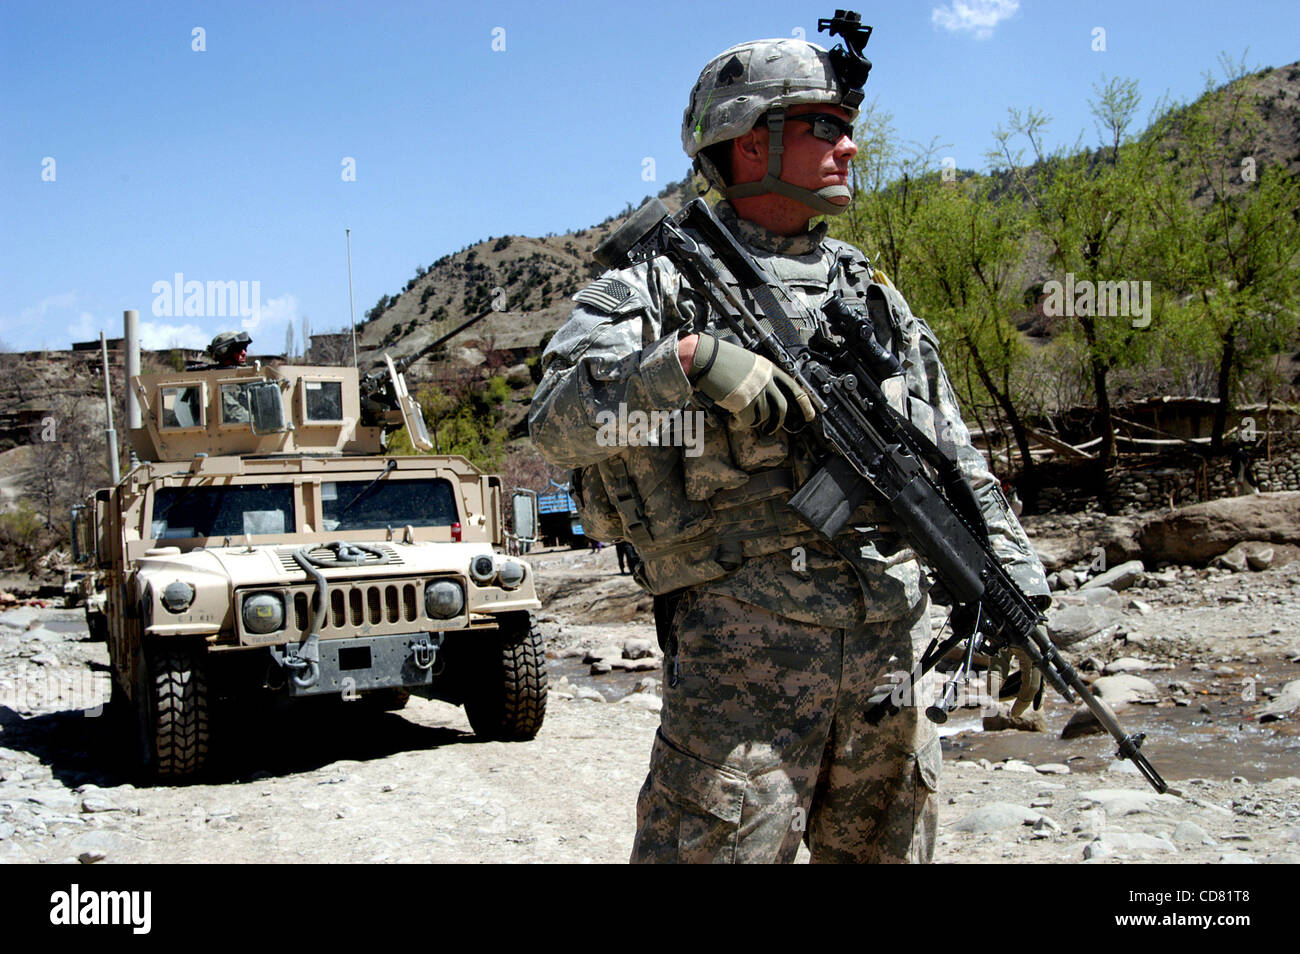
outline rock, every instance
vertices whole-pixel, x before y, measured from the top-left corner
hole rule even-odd
[[[586,686],[577,687],[575,694],[575,700],[588,700],[603,703],[607,701],[604,695],[597,690]]]
[[[42,618],[41,612],[33,607],[19,607],[0,613],[0,627],[16,630],[23,631],[33,628],[39,624]]]
[[[1092,692],[1112,706],[1140,702],[1155,702],[1158,698],[1158,691],[1155,685],[1145,678],[1130,674],[1119,674],[1100,677],[1093,683]]]
[[[1247,551],[1247,562],[1251,569],[1255,571],[1262,571],[1268,569],[1271,565],[1273,561],[1275,552],[1273,548],[1269,547],[1261,547]]]
[[[69,847],[70,851],[78,856],[86,852],[97,852],[106,856],[131,850],[138,842],[137,839],[115,832],[99,830],[87,832],[74,838]]]
[[[623,659],[611,661],[610,665],[614,668],[631,672],[650,671],[656,671],[660,669],[660,661],[654,657],[647,657],[635,660]]]
[[[81,852],[77,857],[78,861],[83,864],[93,864],[105,860],[107,853],[103,851],[91,849]]]
[[[1066,740],[1086,735],[1097,734],[1103,734],[1107,731],[1090,709],[1085,704],[1075,711],[1063,727],[1060,738]],[[1114,718],[1114,711],[1105,701],[1098,699],[1099,704],[1104,707]]]
[[[652,677],[644,677],[637,682],[633,692],[637,693],[646,692],[657,693],[659,684],[658,680]]]
[[[57,665],[59,661],[57,657],[51,652],[46,651],[34,655],[29,658],[31,662],[39,665],[46,666]]]
[[[1114,591],[1124,590],[1143,578],[1146,568],[1140,560],[1132,560],[1114,567],[1088,580],[1080,589],[1089,590],[1099,587],[1106,587]]]
[[[1149,518],[1142,526],[1136,537],[1147,562],[1203,563],[1243,541],[1277,544],[1300,544],[1300,491],[1266,493],[1214,500],[1185,507]]]
[[[1178,797],[1166,794],[1158,794],[1152,791],[1144,791],[1125,789],[1098,789],[1081,792],[1080,797],[1104,810],[1109,818],[1145,812],[1161,814],[1166,809],[1182,804]]]
[[[1044,710],[1036,710],[1031,706],[1018,716],[1011,716],[1011,709],[1014,704],[1013,700],[999,701],[996,714],[983,716],[982,726],[985,731],[1015,730],[1030,732],[1047,732],[1047,727]]]
[[[1203,828],[1191,821],[1181,821],[1173,832],[1172,839],[1175,843],[1180,844],[1209,845],[1213,847],[1216,843]]]
[[[1098,838],[1085,846],[1083,855],[1086,860],[1101,860],[1114,855],[1116,851],[1106,842]]]
[[[1085,849],[1085,857],[1107,857],[1117,853],[1148,852],[1178,853],[1177,846],[1167,839],[1142,833],[1129,833],[1112,831],[1100,836]],[[1100,848],[1094,848],[1092,855],[1087,849],[1100,844]]]
[[[15,828],[13,825],[6,822],[0,822],[0,842],[9,838],[15,833]]]
[[[45,808],[63,812],[72,812],[78,809],[77,799],[63,789],[43,789],[32,791],[27,794],[27,800]]]
[[[1222,864],[1255,864],[1257,863],[1253,856],[1243,851],[1229,851],[1220,855],[1217,863]]]
[[[633,708],[642,709],[649,712],[657,713],[661,711],[663,703],[659,696],[649,693],[633,693],[619,700],[619,704],[625,704]]]
[[[1239,573],[1245,571],[1247,567],[1247,560],[1244,552],[1234,548],[1229,551],[1214,558],[1209,562],[1211,567],[1228,570],[1235,573]]]
[[[1034,766],[1022,760],[1011,758],[1006,760],[1001,764],[1000,768],[1005,771],[1032,773],[1035,771]]]
[[[1005,802],[992,802],[974,810],[955,823],[953,828],[958,831],[969,832],[978,834],[996,831],[1020,825],[1032,825],[1042,816],[1040,812],[1016,804]]]
[[[1058,578],[1062,588],[1069,590],[1076,590],[1079,586],[1077,575],[1071,569],[1064,569],[1059,571]]]
[[[1063,763],[1043,763],[1034,767],[1036,771],[1041,774],[1052,775],[1063,775],[1070,774],[1070,770],[1069,766]]]
[[[1032,825],[1032,831],[1036,837],[1050,837],[1061,833],[1062,829],[1048,815],[1041,815]]]
[[[1121,605],[1116,590],[1106,586],[1100,586],[1095,588],[1081,589],[1076,595],[1082,598],[1083,605],[1094,606],[1106,606],[1118,609]]]
[[[1103,672],[1107,675],[1112,675],[1126,673],[1134,673],[1147,671],[1153,668],[1153,664],[1135,657],[1122,657],[1105,665]]]
[[[1293,714],[1300,706],[1300,680],[1292,680],[1284,685],[1280,693],[1258,712],[1257,717],[1259,722],[1264,723],[1281,720]]]
[[[649,639],[629,638],[624,641],[621,652],[623,659],[636,660],[648,658],[653,655],[653,645]]]
[[[622,658],[623,654],[622,647],[611,644],[609,644],[587,652],[583,657],[583,663],[593,663],[603,661],[607,661],[611,662]]]
[[[1096,639],[1107,638],[1115,633],[1123,621],[1123,615],[1118,609],[1102,606],[1077,606],[1067,605],[1055,610],[1049,610],[1046,625],[1050,638],[1060,648],[1072,647]]]
[[[612,670],[612,663],[601,660],[592,663],[589,671],[591,675],[601,675],[610,673]]]
[[[97,792],[88,794],[82,798],[81,809],[84,813],[97,813],[120,810],[118,806],[105,796]]]

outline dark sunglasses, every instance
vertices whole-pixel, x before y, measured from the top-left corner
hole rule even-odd
[[[805,113],[793,116],[787,115],[786,121],[797,121],[810,123],[812,135],[827,142],[836,143],[843,137],[853,138],[853,124],[832,114],[820,113]]]

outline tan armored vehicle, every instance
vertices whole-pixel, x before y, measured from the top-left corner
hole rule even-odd
[[[530,740],[542,725],[546,696],[545,657],[529,612],[539,608],[531,567],[504,552],[501,483],[456,456],[384,456],[382,430],[406,419],[416,444],[428,446],[422,419],[390,361],[386,373],[360,381],[354,368],[236,367],[140,376],[130,379],[143,424],[129,433],[140,463],[115,486],[95,493],[82,520],[82,541],[95,562],[98,596],[86,605],[91,627],[108,638],[115,702],[136,714],[142,762],[161,777],[189,777],[206,764],[213,699],[270,691],[293,699],[329,694],[399,709],[411,692],[464,705],[475,733],[492,739]]]

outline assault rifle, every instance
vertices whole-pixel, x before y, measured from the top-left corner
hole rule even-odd
[[[787,502],[807,524],[828,540],[841,530],[859,505],[872,495],[890,509],[893,526],[953,600],[952,636],[932,641],[911,675],[912,685],[962,642],[967,643],[957,675],[946,683],[941,698],[926,710],[931,721],[944,722],[976,651],[1012,651],[1027,658],[1068,702],[1080,697],[1118,744],[1118,756],[1131,760],[1158,793],[1169,787],[1139,750],[1145,735],[1126,735],[1110,712],[1099,703],[1047,635],[1039,609],[1006,573],[993,549],[974,493],[951,458],[889,405],[880,383],[898,370],[898,363],[876,338],[872,311],[883,321],[886,302],[868,299],[866,311],[837,297],[822,309],[835,338],[816,332],[806,344],[795,327],[819,328],[815,315],[743,248],[700,198],[673,215],[654,198],[594,250],[597,262],[615,268],[665,255],[747,349],[779,365],[807,391],[818,414],[797,433],[819,467]],[[867,717],[877,720],[898,707],[886,699],[873,706]]]

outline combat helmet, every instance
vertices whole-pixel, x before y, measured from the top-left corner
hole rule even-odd
[[[207,349],[208,354],[217,362],[223,362],[230,356],[236,354],[241,350],[246,349],[251,342],[251,338],[246,331],[224,331],[215,335]]]
[[[728,199],[775,193],[795,199],[824,214],[838,214],[848,207],[829,200],[852,196],[847,186],[835,185],[812,191],[781,180],[782,151],[781,146],[786,107],[805,104],[827,104],[842,107],[855,120],[863,97],[862,89],[872,64],[861,54],[872,28],[861,26],[859,14],[838,10],[834,18],[819,20],[819,29],[844,36],[849,48],[838,45],[831,51],[801,39],[765,39],[739,44],[718,55],[706,65],[693,89],[683,119],[682,140],[684,150],[707,181]],[[771,133],[767,174],[759,181],[729,186],[704,150],[717,143],[727,142],[750,131],[761,118]]]

